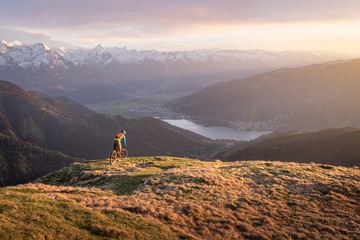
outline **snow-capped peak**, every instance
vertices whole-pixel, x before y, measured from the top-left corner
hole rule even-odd
[[[0,67],[11,67],[18,66],[22,68],[29,68],[33,69],[44,68],[52,68],[59,67],[68,68],[72,64],[63,57],[63,55],[42,43],[38,43],[30,45],[24,44],[18,41],[15,41],[9,44],[5,40],[1,41],[0,56]]]
[[[18,41],[17,40],[10,43],[4,40],[1,40],[0,45],[6,45],[8,47],[19,46],[23,46],[24,44],[22,42]]]
[[[70,50],[62,51],[65,57],[69,60],[76,64],[96,64],[105,65],[113,61],[114,57],[110,54],[104,46],[100,44],[97,45],[97,46],[92,49],[83,48],[79,48],[75,50]]]
[[[20,46],[25,45],[21,42],[16,40],[10,43],[8,43],[8,46]]]
[[[104,46],[102,44],[98,44],[93,50],[99,51],[103,51],[106,50]]]

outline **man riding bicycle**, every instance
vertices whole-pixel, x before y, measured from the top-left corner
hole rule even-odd
[[[115,136],[113,144],[113,150],[118,150],[116,151],[121,152],[122,147],[126,148],[126,139],[125,134],[126,134],[125,130],[120,131],[116,136]]]

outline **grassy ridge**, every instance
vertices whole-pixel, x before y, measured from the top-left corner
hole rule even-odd
[[[101,209],[96,207],[90,208],[78,202],[85,198],[99,198],[107,196],[110,197],[112,194],[95,189],[78,189],[70,187],[53,187],[48,185],[38,184],[28,184],[14,187],[0,189],[0,239],[105,239],[168,239],[191,238],[182,233],[175,232],[163,224],[147,220],[138,215],[124,211],[120,209],[112,210]]]
[[[70,192],[96,188],[95,194],[78,194],[76,200],[76,204],[101,212],[125,211],[160,223],[178,233],[185,233],[190,237],[204,239],[313,239],[360,239],[360,223],[358,203],[360,199],[360,173],[359,169],[317,164],[304,164],[260,161],[226,162],[217,161],[205,162],[189,159],[166,157],[130,158],[113,166],[108,165],[108,160],[77,163],[42,178],[30,188],[39,189],[44,186],[51,186],[57,194],[65,194],[63,189],[71,188]]]

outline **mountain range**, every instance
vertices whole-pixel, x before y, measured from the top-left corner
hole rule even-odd
[[[10,43],[3,40],[0,43],[1,50],[0,61],[0,67],[18,66],[24,68],[31,68],[35,69],[44,66],[52,68],[61,67],[68,68],[72,65],[96,64],[103,65],[109,65],[113,63],[120,64],[137,63],[148,59],[169,64],[172,62],[193,63],[200,62],[207,62],[211,61],[220,63],[225,62],[229,63],[238,61],[260,63],[266,62],[269,64],[286,64],[286,60],[291,62],[287,64],[300,64],[311,61],[323,61],[335,58],[343,58],[345,55],[335,53],[318,51],[281,51],[251,50],[233,50],[209,49],[185,51],[162,52],[155,50],[131,50],[124,47],[105,47],[100,44],[92,49],[85,48],[71,49],[60,48],[58,49],[52,49],[44,44],[40,43],[29,45],[17,41]]]
[[[360,126],[360,99],[358,94],[360,90],[360,59],[338,61],[293,68],[283,68],[249,77],[226,82],[217,83],[190,95],[177,100],[169,105],[173,110],[201,119],[227,121],[238,127],[258,126],[270,129],[291,129],[316,130],[334,127]]]
[[[18,42],[9,43],[1,40],[0,47],[0,78],[13,82],[24,88],[37,90],[53,96],[65,95],[78,102],[87,104],[125,98],[129,95],[192,92],[216,82],[233,79],[285,66],[295,66],[318,62],[322,62],[349,57],[340,54],[316,51],[303,52],[299,51],[285,51],[281,52],[260,50],[224,50],[218,49],[185,51],[162,52],[154,50],[133,50],[118,47],[106,48],[100,45],[92,49],[52,49],[41,43],[29,45]]]

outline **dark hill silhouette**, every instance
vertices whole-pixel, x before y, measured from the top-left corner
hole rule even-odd
[[[354,166],[360,166],[360,129],[347,127],[349,128],[328,129],[315,132],[303,132],[297,131],[273,133],[248,142],[244,142],[218,155],[217,157],[226,161],[251,160],[264,160],[289,162],[308,163],[313,162],[317,163],[351,167]]]
[[[0,188],[4,185],[12,185],[31,181],[44,175],[50,172],[52,172],[68,165],[76,161],[83,161],[82,159],[69,157],[59,152],[46,150],[39,147],[34,144],[22,141],[14,137],[11,137],[0,134]]]
[[[360,90],[360,58],[348,61],[339,61],[302,67],[281,69],[247,78],[215,84],[189,96],[180,99],[170,105],[175,110],[198,118],[219,120],[252,122],[265,121],[281,118],[285,129],[321,129],[331,127],[342,127],[349,126],[360,127],[360,98],[357,97]]]
[[[112,142],[115,134],[122,129],[127,130],[128,149],[131,156],[150,155],[169,155],[182,156],[199,153],[214,146],[211,140],[181,129],[172,126],[159,120],[148,118],[127,119],[120,116],[112,117],[96,113],[64,97],[56,98],[45,95],[35,91],[25,90],[11,83],[4,81],[0,81],[0,133],[18,138],[24,141],[34,143],[43,148],[59,151],[70,156],[91,159],[107,157],[112,149]]]

